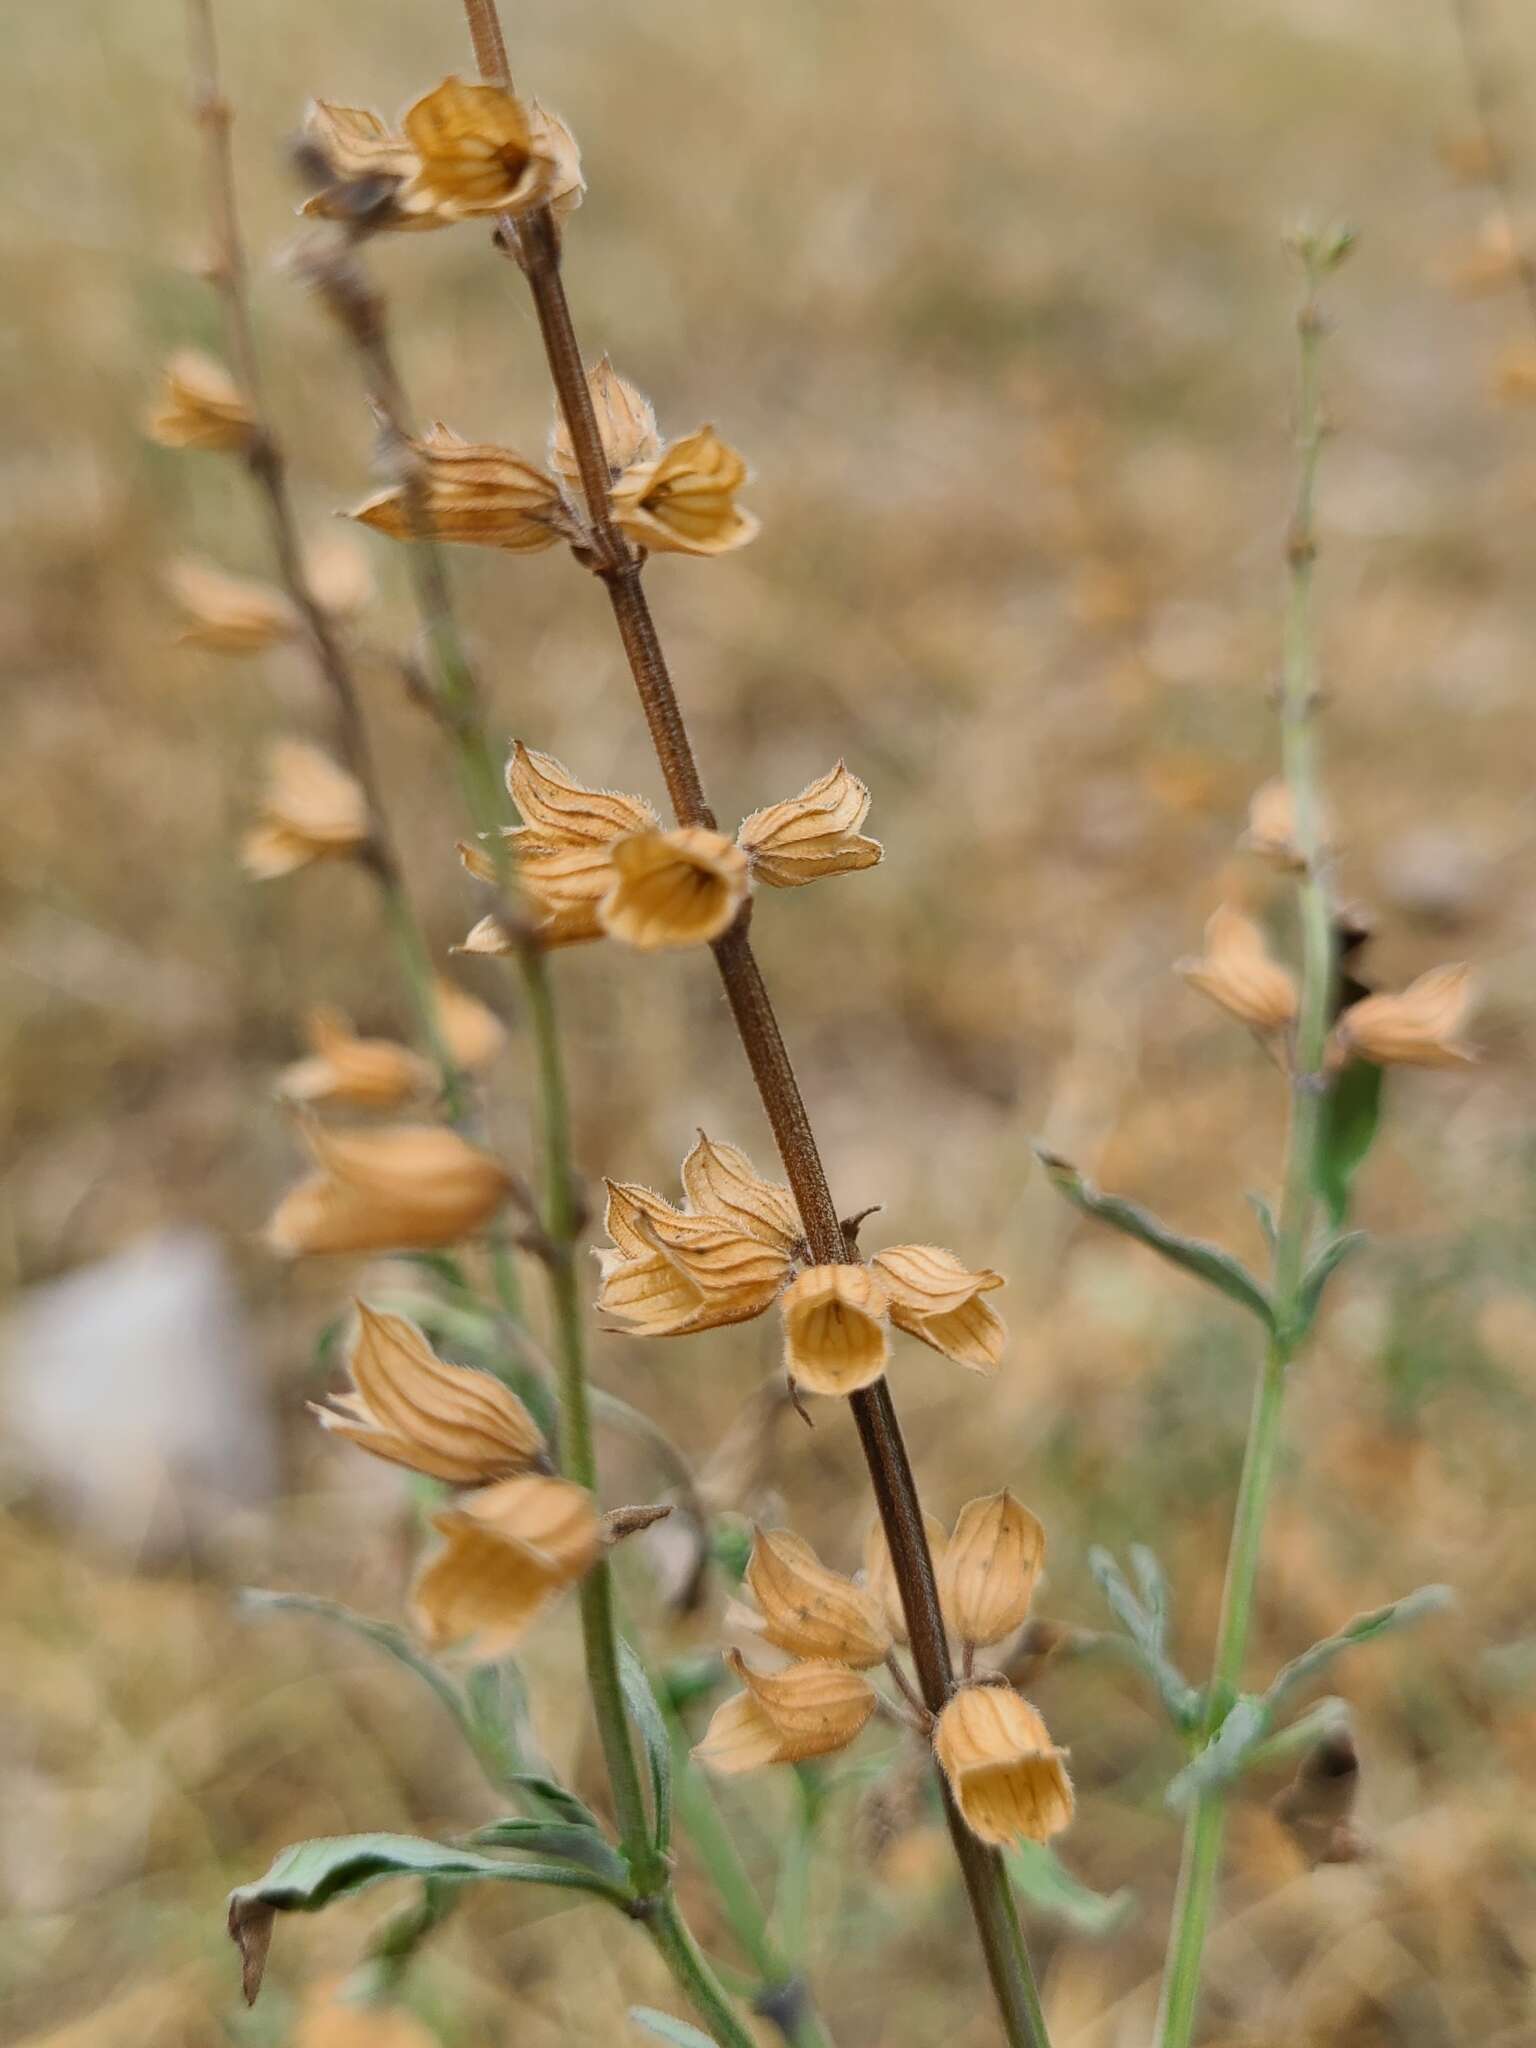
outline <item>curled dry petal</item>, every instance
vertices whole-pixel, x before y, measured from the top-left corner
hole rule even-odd
[[[490,1064],[501,1051],[506,1041],[506,1027],[484,1002],[450,981],[439,977],[433,985],[438,1025],[447,1050],[455,1065],[470,1072],[478,1072]]]
[[[568,522],[555,481],[514,451],[497,445],[469,443],[439,423],[410,445],[417,460],[422,514],[433,538],[444,542],[486,546],[513,552],[535,552],[546,549],[568,534]],[[393,539],[407,541],[418,537],[413,526],[414,507],[402,482],[380,491],[353,509],[348,516]]]
[[[1473,988],[1470,967],[1461,963],[1431,969],[1399,993],[1368,996],[1345,1010],[1335,1030],[1340,1048],[1378,1064],[1444,1068],[1473,1063],[1477,1053],[1460,1038],[1472,1004]]]
[[[500,1163],[446,1127],[401,1125],[370,1131],[335,1132],[309,1122],[304,1136],[320,1170],[289,1191],[270,1219],[265,1236],[272,1250],[290,1255],[418,1249],[446,1245],[478,1234],[502,1206],[514,1184]]]
[[[876,1709],[876,1694],[866,1680],[842,1665],[821,1660],[798,1662],[773,1675],[755,1672],[733,1651],[726,1659],[747,1690],[721,1706],[693,1755],[716,1773],[731,1774],[775,1763],[796,1763],[839,1751],[854,1740]]]
[[[248,871],[262,880],[279,876],[318,860],[348,857],[370,836],[366,796],[356,779],[321,750],[305,742],[287,739],[276,742],[270,751],[266,784],[259,819],[243,841],[242,858]]]
[[[488,915],[478,920],[462,942],[450,950],[476,955],[494,957],[505,957],[516,953],[517,944],[513,934],[503,922],[494,915]],[[480,879],[495,880],[493,872]],[[479,851],[461,846],[461,852]]]
[[[993,1645],[1014,1632],[1026,1619],[1045,1554],[1045,1531],[1036,1517],[1005,1491],[968,1502],[957,1519],[940,1574],[940,1597],[947,1624],[960,1641],[979,1646]]]
[[[653,808],[642,798],[582,785],[556,758],[529,748],[520,741],[515,743],[506,768],[507,787],[536,844],[554,848],[607,847],[617,838],[657,828],[660,822]]]
[[[890,1319],[897,1327],[972,1370],[989,1374],[997,1369],[1006,1339],[1006,1325],[983,1296],[1005,1284],[1001,1275],[989,1269],[969,1270],[955,1254],[931,1245],[904,1245],[887,1248],[870,1261],[889,1299]]]
[[[492,1375],[438,1359],[422,1331],[406,1318],[374,1310],[358,1302],[358,1326],[347,1361],[355,1392],[336,1397],[330,1406],[311,1404],[322,1425],[379,1457],[456,1486],[481,1486],[527,1470],[544,1452],[543,1438],[524,1404]]]
[[[465,82],[452,76],[408,108],[402,123],[405,139],[417,157],[414,172],[397,197],[404,212],[427,212],[447,221],[516,210],[541,201],[554,166],[536,149],[526,110],[510,92],[500,85]]]
[[[715,556],[747,544],[758,532],[758,520],[735,503],[735,494],[748,479],[745,460],[707,425],[669,446],[655,461],[639,463],[621,475],[612,492],[614,514],[627,537],[646,549]]]
[[[765,1641],[797,1658],[822,1658],[860,1670],[881,1663],[892,1646],[876,1597],[822,1564],[809,1544],[788,1530],[758,1530],[744,1580],[757,1604],[757,1631]]]
[[[711,1140],[701,1129],[696,1143],[682,1162],[681,1179],[692,1209],[700,1214],[721,1218],[790,1252],[804,1239],[803,1227],[788,1185],[763,1179],[740,1148]]]
[[[177,350],[166,366],[161,396],[146,425],[149,437],[167,448],[243,453],[251,447],[256,426],[249,406],[229,373],[214,359],[195,349]]]
[[[310,1056],[287,1066],[279,1080],[280,1091],[292,1101],[374,1108],[395,1108],[430,1089],[434,1080],[431,1065],[405,1047],[388,1040],[357,1036],[343,1012],[324,1004],[310,1011],[305,1030],[312,1049]]]
[[[1205,927],[1205,955],[1178,963],[1178,970],[1191,985],[1250,1028],[1263,1034],[1283,1031],[1294,1021],[1299,1003],[1296,987],[1291,975],[1270,956],[1261,928],[1232,906],[1223,906],[1215,912]]]
[[[583,1576],[599,1555],[604,1539],[603,1524],[586,1489],[564,1479],[538,1474],[525,1474],[479,1490],[463,1503],[463,1511],[508,1544],[519,1546],[537,1556],[563,1585]]]
[[[889,1355],[885,1292],[869,1268],[861,1265],[837,1264],[812,1267],[802,1272],[782,1295],[780,1303],[785,1339],[785,1367],[792,1380],[809,1391],[830,1396],[848,1395],[873,1383],[883,1375]]]
[[[775,1298],[790,1268],[786,1252],[721,1217],[692,1215],[678,1210],[662,1198],[637,1185],[610,1183],[606,1226],[616,1248],[599,1254],[602,1277],[597,1306],[639,1335],[659,1336],[685,1334],[747,1320],[763,1312]]]
[[[1031,1705],[1009,1688],[993,1684],[962,1687],[943,1709],[934,1734],[935,1751],[961,1813],[972,1833],[988,1843],[1001,1848],[1023,1840],[1046,1841],[1069,1825],[1073,1810],[1073,1795],[1062,1752],[1052,1744],[1043,1720]]]
[[[179,643],[225,653],[254,653],[293,638],[299,628],[293,607],[281,592],[261,582],[232,576],[208,562],[184,557],[171,564],[166,575],[167,588],[184,620]]]
[[[747,857],[720,833],[703,827],[682,827],[667,831],[638,832],[614,842],[609,851],[613,882],[596,908],[604,932],[643,951],[710,943],[732,924],[750,890]]]
[[[416,168],[416,153],[404,135],[391,129],[381,116],[375,112],[316,99],[305,112],[304,137],[338,180],[387,178],[406,179]]]
[[[898,1582],[882,1523],[877,1518],[866,1535],[864,1555],[865,1580],[868,1591],[879,1602],[893,1638],[904,1645],[908,1639],[907,1625]],[[923,1519],[931,1556],[942,1587],[942,1569],[949,1539],[946,1531],[936,1517],[925,1512]]]
[[[615,370],[606,353],[586,372],[611,483],[627,470],[654,462],[662,450],[651,400]],[[580,497],[582,482],[564,415],[557,411],[549,446],[550,466],[574,501]]]
[[[838,762],[834,769],[811,783],[797,796],[753,813],[741,825],[736,842],[749,856],[754,880],[775,887],[796,887],[827,876],[873,867],[884,855],[879,842],[858,834],[871,802],[867,787]]]
[[[563,119],[534,100],[527,109],[529,134],[534,153],[542,162],[540,198],[553,212],[557,224],[562,226],[581,203],[586,189],[578,144],[570,127]]]

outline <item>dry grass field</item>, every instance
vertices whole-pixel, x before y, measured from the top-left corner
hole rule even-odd
[[[1179,1650],[1205,1668],[1255,1357],[1239,1315],[1061,1205],[1032,1164],[1037,1135],[1194,1232],[1260,1256],[1247,1189],[1274,1189],[1285,1105],[1272,1067],[1170,972],[1224,892],[1271,888],[1234,850],[1252,788],[1273,771],[1282,543],[1291,489],[1294,281],[1281,233],[1301,213],[1350,216],[1360,248],[1328,291],[1331,440],[1320,501],[1326,767],[1347,889],[1375,918],[1369,970],[1388,987],[1447,957],[1478,970],[1477,1068],[1392,1078],[1390,1120],[1357,1205],[1371,1241],[1337,1279],[1294,1401],[1250,1668],[1259,1676],[1354,1613],[1430,1580],[1456,1588],[1455,1609],[1338,1667],[1360,1745],[1364,1861],[1309,1872],[1255,1778],[1236,1801],[1203,2039],[1236,2048],[1513,2048],[1536,2039],[1536,1087],[1536,808],[1536,413],[1498,397],[1498,363],[1536,340],[1521,293],[1474,269],[1491,199],[1464,171],[1470,107],[1451,13],[1439,0],[1090,0],[1053,10],[970,0],[528,5],[506,8],[515,70],[580,136],[590,192],[569,236],[568,279],[582,335],[651,392],[672,432],[711,418],[751,458],[761,539],[718,564],[663,557],[647,578],[718,808],[730,821],[845,757],[873,788],[877,872],[761,907],[755,928],[842,1204],[1003,1270],[1011,1349],[990,1388],[909,1347],[894,1370],[922,1483],[939,1513],[1006,1480],[1050,1530],[1049,1619],[1105,1626],[1087,1546],[1151,1542],[1172,1574]],[[299,1157],[272,1088],[317,1000],[394,1035],[410,1028],[366,878],[346,867],[256,886],[237,864],[269,734],[320,728],[313,681],[292,649],[234,662],[177,647],[164,565],[189,549],[264,576],[262,531],[234,467],[149,446],[142,422],[165,353],[219,335],[196,265],[204,228],[176,5],[130,0],[106,9],[31,8],[6,64],[0,234],[8,296],[0,612],[7,734],[0,756],[0,1274],[17,1294],[174,1223],[209,1226],[230,1248],[281,1453],[270,1497],[182,1545],[80,1526],[15,1458],[0,1496],[0,2036],[32,2048],[344,2048],[316,2001],[386,1910],[381,1893],[286,1928],[262,2004],[241,2010],[221,1900],[299,1834],[472,1828],[491,1811],[429,1698],[366,1648],[304,1621],[241,1619],[236,1587],[295,1586],[398,1619],[414,1540],[409,1490],[320,1441],[303,1408],[331,1379],[315,1340],[359,1281],[345,1262],[274,1263],[258,1232]],[[270,388],[313,531],[368,488],[373,427],[335,333],[276,260],[294,228],[285,147],[311,94],[393,109],[468,59],[451,0],[224,6],[225,64]],[[1102,1658],[1060,1654],[1035,1689],[1080,1788],[1065,1866],[1118,1909],[1030,1915],[1058,2048],[1145,2043],[1179,1844],[1160,1795],[1179,1757],[1131,1676]],[[696,1125],[769,1151],[707,959],[582,948],[557,958],[583,1170],[669,1186]],[[857,1784],[832,1801],[808,1910],[810,1974],[841,2048],[989,2048],[968,1927],[933,1817],[878,1840]],[[668,1988],[622,1923],[502,1886],[466,1901],[411,1975],[409,2009],[441,2048],[621,2040],[625,2004]],[[520,736],[618,787],[661,795],[600,593],[566,560],[458,552],[453,573],[502,740]],[[413,404],[470,436],[541,447],[549,400],[526,296],[472,229],[395,240],[378,258]],[[595,1377],[660,1420],[707,1472],[776,1359],[760,1323],[657,1347],[599,1335]],[[457,798],[424,719],[376,659],[366,709],[432,941],[444,958],[469,921]],[[869,1498],[852,1429],[832,1408],[751,1435],[744,1479],[844,1568],[855,1562]],[[528,1658],[544,1743],[587,1786],[571,1628],[548,1627]],[[497,962],[453,967],[511,1026],[493,1078],[497,1143],[528,1156],[527,1050]],[[1514,117],[1536,113],[1536,30],[1508,0],[1483,0]],[[765,1871],[794,1786],[751,1779],[723,1801]],[[412,631],[399,551],[376,542],[370,640],[399,647]],[[712,1648],[719,1604],[652,1637],[664,1655]],[[616,1490],[648,1483],[632,1445],[604,1440]],[[683,1894],[710,1944],[731,1947],[683,1869]]]

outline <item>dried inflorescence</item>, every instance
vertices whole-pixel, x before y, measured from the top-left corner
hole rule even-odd
[[[1038,1519],[1007,1490],[969,1501],[958,1516],[952,1534],[934,1517],[925,1518],[946,1633],[969,1657],[976,1649],[996,1646],[1021,1627],[1026,1620],[1045,1557],[1045,1533]],[[906,1641],[906,1624],[898,1585],[883,1527],[876,1521],[865,1542],[865,1582],[881,1607],[895,1640]]]
[[[633,1334],[652,1337],[687,1335],[753,1318],[779,1303],[786,1369],[794,1384],[816,1394],[846,1395],[872,1384],[887,1368],[892,1324],[961,1364],[983,1373],[996,1370],[1006,1338],[1005,1326],[983,1296],[1004,1284],[995,1271],[968,1269],[954,1254],[930,1245],[896,1246],[866,1262],[812,1263],[788,1186],[763,1179],[742,1151],[701,1135],[680,1168],[686,1199],[681,1208],[639,1184],[610,1182],[606,1225],[613,1247],[599,1254],[603,1277],[597,1305]]]
[[[259,879],[274,879],[316,862],[354,857],[369,842],[371,829],[366,794],[356,777],[316,746],[300,741],[281,738],[271,746],[259,818],[243,840],[242,857],[247,870]]]
[[[1065,1766],[1065,1752],[1054,1746],[1039,1712],[1010,1687],[988,1683],[963,1686],[945,1706],[934,1734],[934,1751],[967,1827],[983,1841],[1003,1848],[1019,1840],[1045,1841],[1066,1828],[1073,1817],[1073,1793]]]
[[[1381,1065],[1404,1065],[1431,1068],[1457,1067],[1473,1062],[1477,1055],[1461,1036],[1474,999],[1471,969],[1463,963],[1438,967],[1423,974],[1400,993],[1370,995],[1346,1008],[1334,1029],[1333,1052],[1339,1059],[1356,1056]]]
[[[712,828],[665,828],[646,799],[580,784],[558,760],[517,743],[507,765],[507,784],[524,822],[501,834],[521,891],[538,920],[534,934],[543,946],[564,946],[610,936],[647,952],[709,943],[730,927],[754,886],[789,887],[878,864],[882,848],[858,832],[870,804],[869,790],[840,763],[795,797],[748,817],[734,842]],[[512,951],[511,934],[482,922],[465,941],[465,951]],[[484,846],[463,844],[460,857],[477,880],[497,881],[497,861]]]
[[[500,1162],[446,1126],[396,1125],[370,1130],[331,1130],[307,1119],[302,1131],[318,1170],[285,1194],[266,1227],[270,1248],[287,1256],[422,1249],[452,1244],[484,1232],[516,1186]]]
[[[255,423],[249,404],[225,367],[199,350],[181,349],[173,355],[166,366],[161,396],[146,424],[149,437],[165,448],[248,454],[255,443]]]
[[[1213,914],[1205,927],[1205,952],[1201,957],[1180,961],[1177,969],[1189,984],[1262,1037],[1284,1032],[1295,1022],[1299,999],[1294,977],[1271,956],[1262,930],[1234,906],[1224,905]]]

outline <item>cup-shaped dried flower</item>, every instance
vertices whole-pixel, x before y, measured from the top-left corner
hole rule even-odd
[[[1380,1065],[1405,1065],[1432,1068],[1452,1068],[1474,1062],[1477,1055],[1461,1036],[1472,1005],[1473,987],[1470,967],[1459,963],[1431,969],[1399,993],[1370,995],[1346,1008],[1335,1028],[1336,1047]]]
[[[797,796],[755,812],[742,823],[736,842],[748,856],[754,881],[774,887],[796,887],[821,878],[871,867],[883,858],[881,843],[858,833],[871,803],[868,789],[839,761],[833,769],[810,784]]]
[[[547,205],[561,226],[582,202],[586,188],[578,144],[568,122],[534,100],[526,108],[530,139],[535,156],[542,160],[538,193],[540,203]]]
[[[160,398],[148,421],[148,435],[159,444],[169,448],[244,453],[252,446],[255,429],[252,411],[231,376],[217,361],[196,349],[178,350],[167,364]]]
[[[616,839],[660,827],[655,811],[642,798],[583,785],[557,760],[516,742],[507,767],[507,785],[525,822],[502,832],[503,843],[515,862],[518,886],[539,918],[536,934],[541,945],[558,946],[602,938],[597,906],[615,884],[609,852]],[[460,847],[465,864],[480,879],[496,880],[496,862],[485,849]]]
[[[469,442],[437,422],[410,446],[415,458],[418,506],[402,480],[379,492],[351,510],[349,517],[395,540],[408,541],[419,537],[413,524],[418,512],[429,535],[442,542],[484,546],[517,553],[544,551],[569,533],[569,522],[555,481],[507,447]]]
[[[649,399],[615,370],[606,353],[586,373],[611,483],[628,469],[654,462],[662,450],[654,409]],[[581,479],[569,431],[562,412],[557,409],[549,445],[550,468],[563,484],[572,503],[581,501]]]
[[[1292,976],[1270,956],[1261,928],[1229,904],[1216,910],[1205,927],[1205,954],[1178,963],[1178,971],[1195,988],[1259,1034],[1271,1034],[1287,1030],[1297,1015],[1298,993]]]
[[[350,857],[368,841],[370,827],[366,797],[358,780],[317,747],[287,738],[272,745],[259,818],[243,840],[242,857],[247,871],[260,879],[276,878],[318,861]]]
[[[217,652],[240,654],[258,652],[293,638],[299,628],[293,607],[281,592],[261,582],[230,575],[208,562],[184,557],[172,563],[166,573],[166,586],[184,621],[178,640],[182,644]]]
[[[306,1035],[311,1047],[310,1055],[286,1067],[279,1080],[280,1091],[292,1101],[384,1109],[397,1107],[428,1091],[434,1080],[432,1067],[414,1052],[392,1041],[358,1036],[343,1013],[328,1004],[313,1008],[306,1021]]]
[[[753,1671],[736,1652],[726,1659],[746,1689],[718,1708],[693,1755],[716,1774],[734,1774],[773,1764],[796,1763],[838,1752],[854,1740],[874,1712],[878,1700],[870,1683],[845,1666],[821,1660],[798,1662],[772,1675]]]
[[[870,1260],[888,1298],[890,1319],[895,1326],[971,1370],[992,1374],[997,1369],[1006,1340],[1006,1325],[983,1296],[1005,1284],[1001,1275],[989,1269],[969,1270],[954,1253],[930,1245],[903,1245],[885,1249]]]
[[[669,445],[654,461],[640,463],[625,471],[612,488],[614,516],[627,536],[643,548],[708,556],[727,552],[746,544],[756,535],[760,522],[736,503],[736,495],[748,478],[746,461],[707,425]]]
[[[602,1549],[602,1526],[589,1494],[569,1481],[533,1475],[510,1479],[467,1496],[462,1505],[433,1517],[434,1526],[448,1541],[425,1567],[412,1588],[412,1616],[416,1628],[431,1648],[459,1647],[477,1663],[496,1660],[517,1646],[548,1603],[589,1570]]]
[[[1039,1712],[1009,1687],[992,1684],[963,1686],[944,1707],[934,1732],[934,1749],[964,1821],[977,1838],[1000,1848],[1025,1840],[1044,1842],[1070,1825],[1074,1799],[1062,1752],[1054,1746]]]
[[[319,1169],[287,1193],[269,1221],[266,1234],[271,1249],[288,1256],[418,1249],[447,1245],[480,1233],[503,1205],[515,1184],[498,1161],[445,1126],[392,1125],[372,1131],[330,1131],[312,1122],[305,1125],[305,1139]]]
[[[824,1659],[859,1670],[881,1663],[891,1649],[892,1638],[875,1595],[822,1564],[809,1544],[789,1530],[757,1530],[744,1581],[757,1607],[754,1614],[740,1607],[736,1613],[762,1640],[798,1659]]]
[[[831,1396],[848,1395],[872,1384],[883,1375],[889,1358],[886,1293],[867,1266],[834,1263],[805,1269],[780,1298],[785,1342],[784,1359],[789,1378],[809,1392]]]
[[[939,1569],[940,1598],[947,1626],[963,1644],[981,1647],[997,1644],[1020,1627],[1026,1619],[1045,1554],[1045,1531],[1036,1517],[1006,1490],[971,1501],[960,1512]]]
[[[613,842],[608,854],[613,879],[597,906],[598,921],[607,934],[644,951],[703,945],[720,936],[735,919],[749,892],[749,869],[746,855],[722,834],[704,827],[682,827],[671,830],[638,832]]]
[[[599,1252],[602,1280],[597,1303],[599,1310],[614,1317],[632,1334],[654,1337],[687,1334],[751,1319],[771,1305],[790,1270],[786,1248],[723,1216],[688,1214],[642,1186],[609,1182],[605,1223],[615,1249]]]
[[[732,1144],[711,1140],[701,1129],[696,1142],[681,1164],[681,1179],[692,1211],[733,1223],[786,1252],[793,1252],[803,1239],[803,1227],[790,1190],[784,1183],[767,1180],[758,1174],[747,1155]]]
[[[402,121],[404,138],[416,155],[414,172],[397,196],[404,212],[426,212],[446,221],[513,212],[543,201],[553,166],[537,149],[525,107],[504,87],[450,77],[407,109]]]
[[[883,1525],[877,1518],[866,1535],[864,1551],[864,1574],[866,1588],[879,1603],[894,1641],[905,1644],[909,1638],[900,1585],[891,1556]],[[948,1533],[936,1517],[925,1511],[923,1518],[931,1558],[942,1583],[942,1567],[949,1540]]]
[[[310,1404],[323,1426],[380,1458],[458,1487],[480,1487],[527,1471],[545,1452],[542,1436],[522,1401],[490,1374],[439,1359],[421,1329],[402,1316],[377,1311],[359,1301],[357,1327],[347,1361],[354,1390],[334,1397],[328,1405]]]

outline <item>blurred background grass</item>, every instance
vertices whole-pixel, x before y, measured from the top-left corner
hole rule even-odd
[[[1051,1530],[1050,1617],[1099,1625],[1086,1545],[1152,1541],[1175,1577],[1181,1650],[1204,1664],[1254,1358],[1237,1317],[1062,1209],[1028,1170],[1034,1133],[1180,1222],[1259,1256],[1244,1190],[1273,1186],[1283,1110],[1273,1070],[1168,973],[1227,886],[1269,900],[1232,851],[1250,789],[1272,771],[1279,559],[1290,489],[1291,277],[1279,238],[1298,213],[1349,214],[1364,238],[1334,289],[1322,534],[1328,771],[1349,887],[1375,914],[1370,974],[1389,986],[1443,957],[1471,957],[1485,987],[1476,1073],[1402,1079],[1359,1205],[1373,1244],[1340,1278],[1295,1403],[1252,1668],[1261,1673],[1352,1613],[1430,1578],[1459,1588],[1457,1614],[1351,1662],[1371,1860],[1308,1875],[1254,1786],[1233,1824],[1229,1922],[1212,1947],[1211,2038],[1237,2043],[1512,2044],[1536,2039],[1533,1223],[1531,897],[1536,450],[1530,417],[1494,402],[1495,360],[1534,338],[1516,293],[1448,291],[1489,207],[1443,160],[1469,115],[1449,12],[1377,1],[1099,0],[1042,12],[975,0],[511,9],[515,69],[579,134],[591,190],[570,236],[569,280],[582,336],[654,395],[672,432],[709,417],[752,457],[763,538],[740,559],[656,564],[652,594],[722,818],[796,789],[840,754],[873,785],[877,873],[764,906],[756,927],[842,1204],[1007,1272],[1010,1360],[987,1389],[907,1346],[895,1370],[925,1491],[940,1512],[1006,1481]],[[236,664],[178,649],[159,577],[182,549],[267,574],[254,507],[232,467],[150,448],[139,429],[158,362],[184,339],[217,346],[176,7],[139,1],[91,17],[35,9],[9,54],[2,245],[10,288],[0,641],[9,682],[0,792],[5,1281],[24,1288],[183,1221],[212,1226],[234,1255],[285,1457],[275,1497],[180,1556],[85,1545],[18,1467],[4,1511],[1,2030],[31,2044],[290,2040],[302,1986],[344,1970],[381,1910],[372,1898],[292,1928],[260,2012],[237,2016],[220,1897],[297,1833],[476,1824],[485,1798],[403,1676],[297,1624],[241,1625],[229,1589],[254,1577],[398,1615],[412,1546],[409,1504],[305,1428],[316,1337],[357,1275],[271,1265],[253,1237],[295,1159],[270,1087],[315,999],[395,1033],[409,1021],[365,878],[342,869],[255,888],[233,858],[268,733],[320,725],[311,678],[287,651]],[[466,59],[453,5],[267,2],[222,24],[271,391],[314,531],[367,484],[371,427],[334,336],[268,258],[293,231],[282,147],[310,94],[392,109]],[[1040,1927],[1048,1997],[1064,2045],[1142,2041],[1177,1846],[1159,1794],[1177,1759],[1145,1701],[1104,1665],[1056,1661],[1037,1691],[1084,1793],[1064,1859],[1088,1884],[1135,1900],[1112,1941]],[[585,1169],[668,1184],[696,1123],[768,1153],[708,961],[586,953],[558,963]],[[660,796],[600,595],[568,563],[463,557],[454,567],[502,738],[517,733],[595,779]],[[811,1969],[843,2048],[992,2039],[945,1863],[921,1827],[871,1870],[840,1852],[820,1872]],[[667,1994],[614,1926],[497,1897],[468,1903],[414,1981],[418,2014],[449,2045],[618,2038],[626,1998]],[[468,229],[380,252],[413,401],[466,434],[537,448],[548,416],[534,328],[517,280]],[[772,1363],[772,1332],[756,1326],[655,1349],[599,1338],[596,1371],[707,1461]],[[367,705],[435,944],[456,940],[473,909],[450,849],[461,822],[434,745],[382,665]],[[867,1511],[852,1432],[832,1412],[759,1442],[754,1488],[850,1567]],[[580,1774],[570,1630],[551,1625],[531,1659],[550,1748]],[[499,1141],[526,1153],[522,1048],[515,1034],[494,1080]],[[1492,5],[1517,114],[1536,71],[1531,24]],[[399,561],[380,545],[377,639],[409,636]],[[790,1794],[774,1785],[728,1801],[764,1852]],[[506,991],[488,964],[461,972],[490,1001]]]

